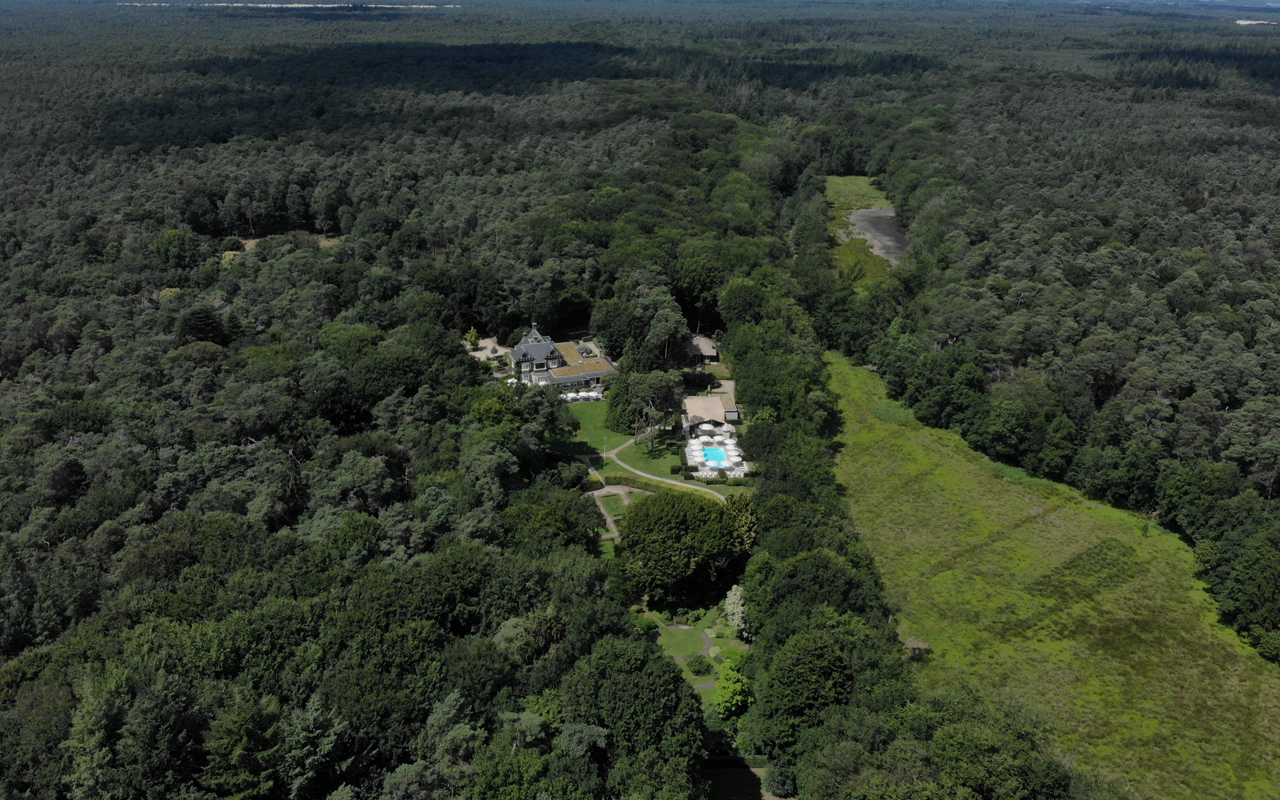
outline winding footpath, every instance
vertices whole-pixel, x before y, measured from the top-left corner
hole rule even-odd
[[[617,447],[601,455],[602,458],[610,458],[624,469],[646,479],[672,485],[682,489],[702,492],[714,498],[719,502],[724,503],[725,499],[722,495],[707,488],[649,474],[636,469],[624,463],[617,457],[617,453],[634,442],[634,437]],[[592,475],[601,480],[602,484],[607,485],[607,481],[592,467],[588,456],[579,456],[587,465]]]
[[[602,498],[606,496],[617,496],[621,498],[623,505],[631,505],[630,495],[634,494],[649,495],[653,493],[631,487],[612,485],[606,485],[599,489],[588,492],[594,499],[605,519],[610,532],[600,538],[605,539],[619,539],[619,532],[612,515],[608,512],[603,503]]]

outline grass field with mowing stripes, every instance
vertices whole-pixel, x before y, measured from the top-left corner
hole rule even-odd
[[[886,399],[880,378],[835,356],[828,358],[833,390],[840,398],[845,428],[836,468],[853,516],[876,560],[897,615],[900,635],[927,642],[933,653],[919,674],[926,687],[966,681],[986,691],[1006,691],[1045,715],[1062,751],[1080,764],[1124,781],[1139,798],[1280,798],[1280,667],[1266,662],[1217,620],[1216,605],[1195,576],[1194,556],[1182,541],[1138,516],[1092,502],[1068,487],[1033,478],[974,453],[957,434],[922,427],[907,409]]]

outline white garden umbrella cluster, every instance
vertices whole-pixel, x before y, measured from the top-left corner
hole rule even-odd
[[[572,392],[562,395],[562,399],[567,402],[573,402],[593,400],[600,400],[604,397],[600,392],[590,391]]]
[[[730,462],[735,465],[743,463],[744,460],[741,451],[737,446],[737,440],[731,437],[725,437],[725,444],[724,448]]]

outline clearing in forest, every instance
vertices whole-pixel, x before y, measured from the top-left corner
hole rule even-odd
[[[890,270],[905,249],[906,239],[890,201],[866,176],[829,176],[827,180],[826,195],[831,208],[831,219],[829,232],[839,245],[832,252],[839,266],[850,273],[861,275],[860,283],[876,282],[887,278]]]
[[[959,681],[1011,695],[1044,714],[1062,751],[1080,764],[1122,781],[1140,798],[1280,798],[1280,667],[1266,662],[1217,619],[1216,605],[1195,576],[1194,556],[1184,542],[1137,516],[1090,501],[1069,487],[1034,478],[976,454],[957,434],[923,427],[906,408],[886,399],[883,384],[875,374],[830,356],[831,389],[839,395],[845,425],[837,468],[852,514],[876,560],[897,615],[900,636],[927,642],[933,652],[919,672],[924,686],[943,686]]]
[[[574,455],[597,455],[624,444],[629,437],[609,430],[604,423],[608,405],[606,401],[585,401],[569,404],[570,410],[579,421],[580,428],[573,440],[554,443],[554,449]]]
[[[684,612],[673,621],[653,612],[645,612],[645,616],[657,624],[655,642],[680,668],[683,676],[693,687],[705,704],[709,704],[714,693],[722,664],[728,663],[736,668],[740,665],[749,647],[737,637],[724,619],[721,607]],[[690,668],[695,655],[707,660],[697,672]]]

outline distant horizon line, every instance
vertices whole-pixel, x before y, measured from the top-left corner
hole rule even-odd
[[[116,2],[117,6],[148,7],[172,7],[176,6],[195,7],[270,8],[274,9],[311,8],[368,8],[391,9],[418,9],[461,8],[461,4],[395,4],[351,3],[270,3],[236,2]]]

